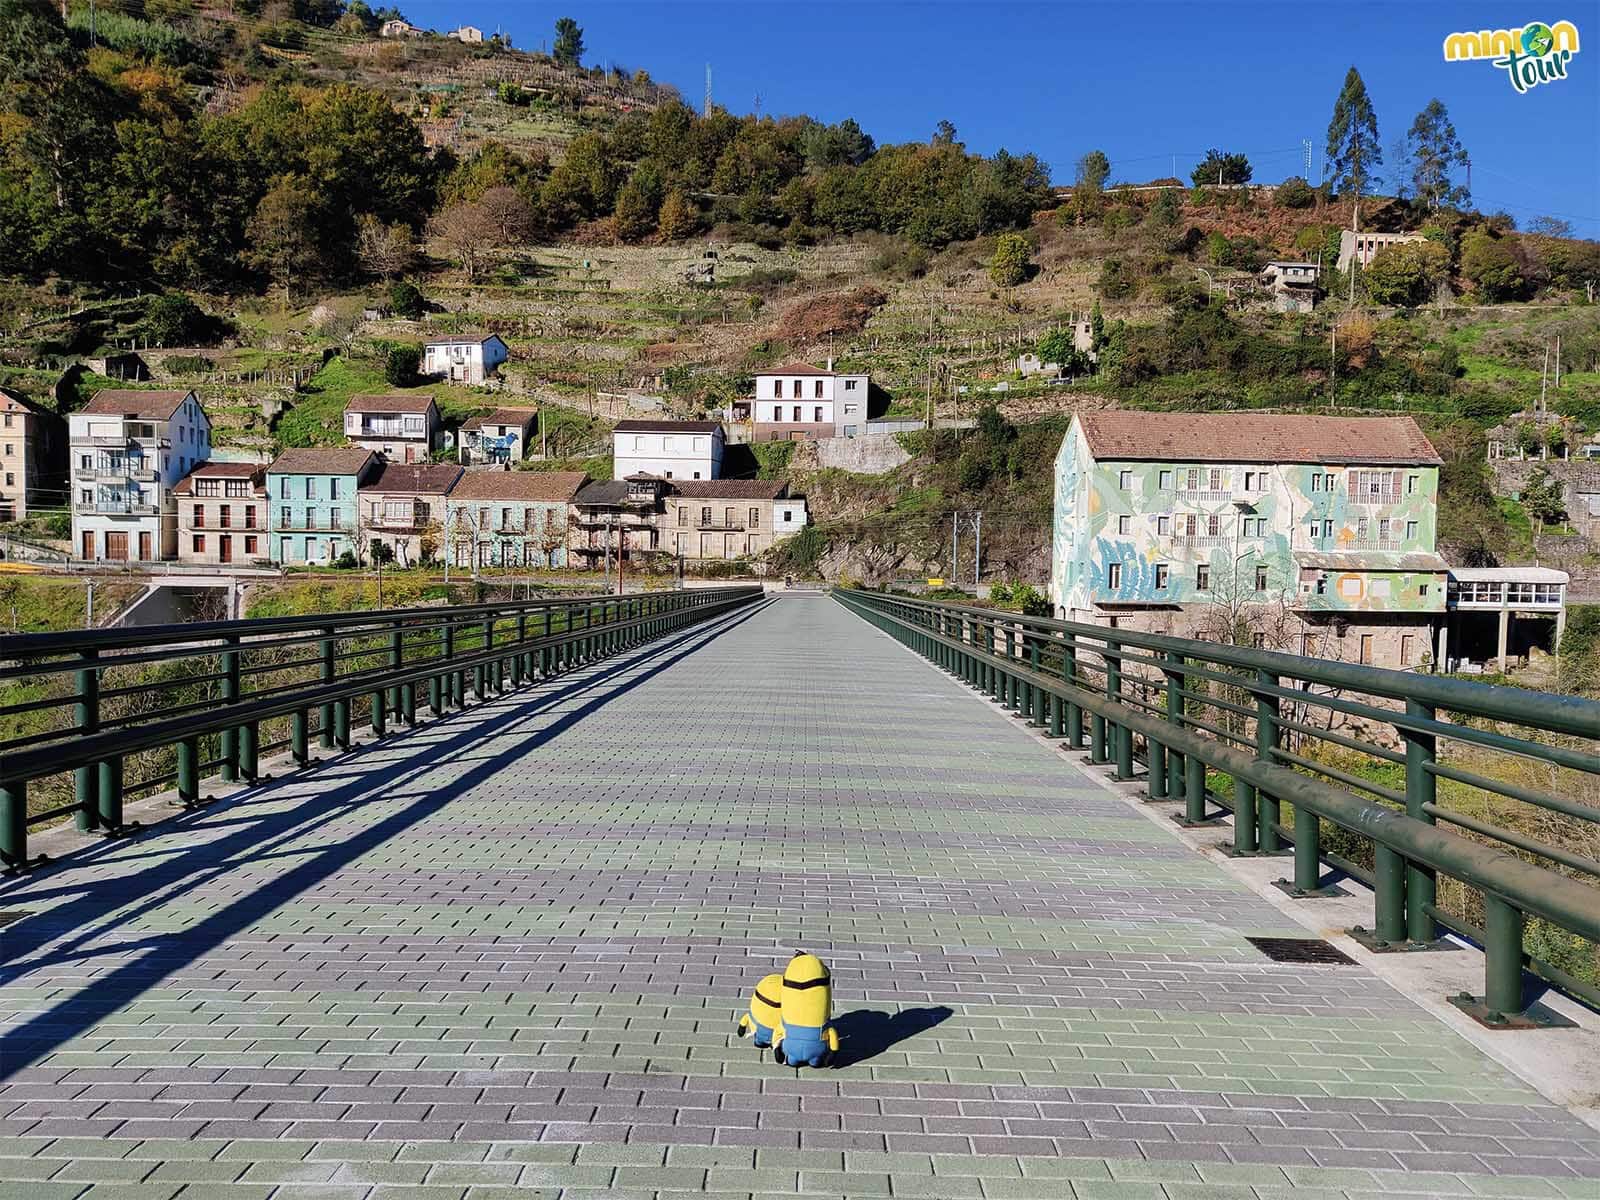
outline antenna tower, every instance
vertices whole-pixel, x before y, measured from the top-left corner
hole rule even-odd
[[[712,107],[712,65],[708,62],[705,68],[705,83],[703,109],[703,117],[709,117]]]

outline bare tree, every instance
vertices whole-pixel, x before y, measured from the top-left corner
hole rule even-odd
[[[446,254],[459,263],[469,282],[476,281],[484,255],[497,238],[499,228],[492,216],[477,203],[461,203],[444,210],[435,217],[430,227],[433,238]]]
[[[416,257],[415,239],[410,228],[401,221],[387,224],[367,213],[360,218],[358,230],[358,252],[363,265],[372,275],[386,281],[399,277],[412,265]]]
[[[533,230],[533,215],[531,207],[521,193],[509,186],[495,186],[487,189],[476,203],[483,216],[495,229],[494,244],[499,247],[511,246],[527,240]]]

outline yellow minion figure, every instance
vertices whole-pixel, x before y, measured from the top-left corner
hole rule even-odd
[[[781,990],[784,976],[774,973],[761,978],[752,995],[749,1011],[740,1018],[737,1027],[738,1037],[753,1036],[753,1045],[761,1050],[773,1045],[775,1031],[779,1026],[781,1011]]]
[[[797,952],[784,971],[781,981],[781,1021],[773,1040],[775,1057],[780,1064],[819,1067],[827,1065],[839,1048],[838,1034],[832,1026],[831,981],[828,969],[820,959],[808,953]]]

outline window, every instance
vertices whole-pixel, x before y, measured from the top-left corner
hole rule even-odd
[[[1315,582],[1315,594],[1319,596],[1323,596],[1327,594],[1327,588],[1328,580],[1326,575],[1319,575]]]
[[[304,499],[309,500],[313,500],[317,499],[316,479],[309,477],[305,479],[305,486]]]
[[[1199,468],[1189,468],[1186,472],[1186,483],[1185,485],[1187,490],[1198,490],[1200,487],[1201,474]]]
[[[664,472],[664,478],[669,479],[673,478],[673,474],[670,470]]]
[[[1244,475],[1244,490],[1248,492],[1257,490],[1257,473],[1252,471],[1246,471]]]
[[[329,495],[330,499],[336,500],[340,498],[340,480],[332,477],[329,481]]]
[[[712,511],[709,506],[701,507],[700,514],[700,525],[707,526],[711,524],[711,517]]]
[[[1168,490],[1172,489],[1173,474],[1172,470],[1168,469],[1159,470],[1158,477],[1158,485],[1161,490]]]
[[[1125,491],[1131,489],[1133,473],[1131,469],[1123,469],[1119,471],[1119,487]]]
[[[1311,490],[1314,492],[1321,492],[1323,477],[1320,473],[1314,473],[1311,477]]]
[[[781,398],[783,394],[783,384],[781,379],[775,379],[773,382],[773,396],[776,398]]]
[[[813,397],[819,399],[823,397],[824,391],[823,381],[819,377],[814,383]]]
[[[219,505],[219,526],[222,528],[229,528],[231,524],[231,506],[226,504]]]
[[[858,410],[858,406],[853,403],[846,403],[844,406],[844,413],[847,415],[855,414]]]
[[[8,412],[4,414],[4,428],[10,428],[13,426],[13,414]]]
[[[1359,662],[1370,666],[1373,662],[1373,634],[1361,634],[1360,639],[1360,649]]]
[[[1131,532],[1131,517],[1128,515],[1119,515],[1118,520],[1118,534],[1127,534]]]
[[[248,555],[256,555],[258,552],[258,540],[256,536],[252,535],[247,535],[244,539],[244,552]]]
[[[693,474],[693,479],[698,480],[702,479],[701,472],[695,471]]]
[[[204,534],[195,534],[192,540],[192,549],[195,554],[204,554],[206,547],[206,540]]]
[[[822,423],[824,419],[823,416],[823,406],[815,406],[813,419],[814,423]]]
[[[512,527],[512,509],[509,507],[501,507],[500,527],[503,529],[508,529]]]
[[[1209,564],[1202,563],[1196,565],[1195,582],[1196,591],[1210,591],[1211,577],[1211,570]]]
[[[1171,531],[1171,517],[1167,515],[1161,515],[1157,517],[1157,534],[1164,536],[1169,535]]]
[[[754,506],[749,509],[748,525],[751,530],[760,528],[760,510]]]
[[[1168,588],[1170,571],[1168,564],[1159,563],[1154,565],[1154,586],[1157,591]]]
[[[1400,665],[1405,666],[1412,665],[1414,649],[1414,636],[1409,634],[1402,634],[1401,639]]]
[[[339,529],[342,525],[342,512],[338,509],[331,509],[328,515],[328,527],[331,529]]]
[[[92,466],[92,456],[87,454],[80,455],[80,470],[89,471]]]
[[[290,495],[290,479],[286,476],[280,479],[280,498],[287,499]]]
[[[848,379],[844,381],[844,389],[847,391],[856,390],[858,380],[852,379]]]
[[[1268,568],[1263,565],[1256,565],[1254,575],[1254,590],[1257,592],[1265,592],[1268,588]]]
[[[280,512],[280,525],[284,528],[291,528],[293,524],[292,515],[292,508],[286,505],[281,507]]]
[[[1415,540],[1418,533],[1418,522],[1414,520],[1408,520],[1405,525],[1405,538],[1409,541]]]
[[[1114,591],[1120,589],[1122,578],[1122,563],[1110,563],[1107,567],[1107,587]]]
[[[1220,468],[1210,468],[1209,475],[1209,490],[1214,491],[1218,491],[1222,489],[1224,485],[1223,470]]]
[[[803,393],[803,383],[799,378],[792,381],[792,389],[791,393],[792,397],[797,399],[802,397]]]
[[[1406,489],[1406,494],[1414,494],[1417,488],[1418,478],[1414,473],[1407,476]]]
[[[794,405],[792,408],[792,420],[797,423],[801,422],[802,418],[802,409],[800,405]]]
[[[724,524],[730,526],[735,525],[735,509],[731,506],[724,509]]]
[[[687,526],[689,514],[687,507],[679,506],[677,510],[677,524],[680,526]]]
[[[1333,523],[1331,519],[1324,519],[1321,524],[1321,535],[1324,540],[1329,539],[1333,536]]]
[[[1378,536],[1380,541],[1386,541],[1390,540],[1390,520],[1386,518],[1380,518],[1378,525]]]
[[[1196,514],[1191,513],[1187,514],[1183,514],[1179,517],[1182,526],[1183,536],[1192,537],[1197,536],[1198,524],[1198,519]]]
[[[1361,542],[1365,542],[1369,540],[1370,534],[1370,521],[1368,517],[1363,516],[1358,518],[1357,525],[1357,540]]]
[[[636,451],[641,451],[644,447],[644,438],[641,436],[635,436],[634,439],[633,449]]]

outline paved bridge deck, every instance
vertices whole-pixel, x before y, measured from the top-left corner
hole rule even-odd
[[[1482,1195],[1595,1197],[1600,1138],[1365,970],[1273,964],[1244,935],[1305,933],[1271,905],[1061,760],[1046,744],[829,600],[785,598],[257,788],[135,841],[94,846],[58,868],[0,889],[0,908],[30,913],[4,932],[0,1198],[120,1200],[489,1200],[496,1197],[883,1196],[1191,1200]],[[840,1068],[795,1076],[732,1036],[748,988],[800,945],[831,961],[845,1046]]]

